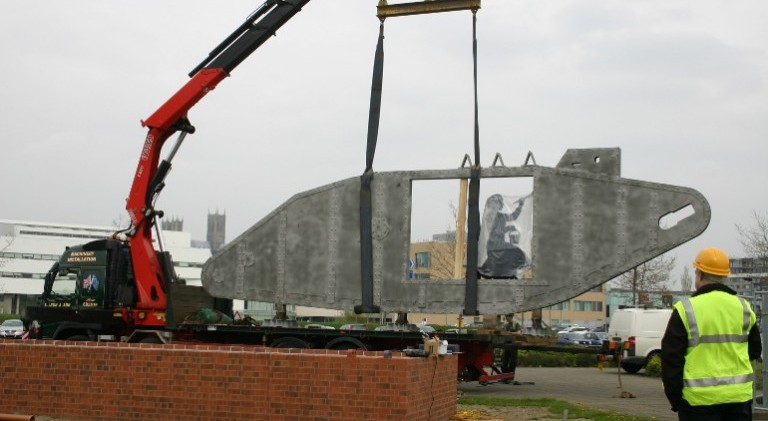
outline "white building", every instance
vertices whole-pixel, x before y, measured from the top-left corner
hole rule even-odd
[[[114,227],[106,227],[6,220],[0,220],[0,313],[22,314],[25,306],[35,304],[36,296],[42,292],[45,274],[58,259],[66,247],[106,238],[116,231]],[[164,231],[163,236],[165,248],[171,253],[177,275],[191,285],[200,285],[202,265],[212,254],[206,242],[193,241],[190,232]]]

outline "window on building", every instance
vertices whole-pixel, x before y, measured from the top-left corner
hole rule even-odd
[[[565,311],[569,310],[570,306],[569,305],[569,301],[565,301],[560,303],[552,305],[550,308],[550,309],[555,310],[565,310]]]
[[[415,267],[418,268],[430,268],[430,260],[431,254],[428,252],[420,252],[415,254]]]
[[[603,303],[600,301],[586,301],[574,300],[574,307],[575,311],[602,311],[603,307]]]

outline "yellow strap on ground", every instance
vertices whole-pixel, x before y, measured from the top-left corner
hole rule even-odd
[[[468,420],[487,420],[491,415],[488,413],[481,410],[475,409],[468,410],[460,410],[455,413],[450,419],[451,420],[463,421]]]

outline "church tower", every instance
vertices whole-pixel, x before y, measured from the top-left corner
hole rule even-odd
[[[226,217],[225,213],[219,214],[217,209],[216,213],[208,213],[207,232],[207,236],[206,238],[211,248],[211,252],[215,254],[219,250],[222,248],[225,243],[225,233]]]

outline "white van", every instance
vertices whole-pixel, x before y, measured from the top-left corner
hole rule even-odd
[[[620,366],[629,373],[636,373],[645,366],[652,357],[661,353],[661,341],[673,310],[669,309],[650,309],[628,308],[617,310],[611,317],[610,324],[608,330],[608,337],[610,341],[617,337],[620,342],[629,342],[630,346],[624,353]]]

